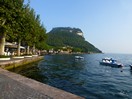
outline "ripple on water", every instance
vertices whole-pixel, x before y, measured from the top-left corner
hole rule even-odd
[[[37,71],[39,73],[33,72],[32,74],[34,73],[35,77],[38,73],[39,74],[41,79],[41,76],[43,80],[41,80],[42,82],[50,85],[64,90],[84,97],[87,99],[132,99],[132,71],[128,70],[131,69],[127,66],[122,68],[115,68],[108,66],[103,66],[99,64],[99,62],[102,58],[107,57],[112,57],[118,59],[123,63],[132,63],[132,55],[118,54],[86,54],[80,56],[84,56],[84,60],[75,60],[74,57],[76,55],[49,55],[45,56],[45,60],[40,62],[38,66]],[[27,74],[29,74],[31,72],[28,68],[27,70]],[[23,70],[25,71],[27,69],[23,69],[22,72]],[[19,70],[21,69],[17,70],[15,71],[21,71]],[[122,73],[121,71],[122,69]]]

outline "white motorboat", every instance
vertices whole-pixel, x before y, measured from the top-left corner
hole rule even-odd
[[[84,57],[80,56],[75,56],[75,59],[84,59]]]

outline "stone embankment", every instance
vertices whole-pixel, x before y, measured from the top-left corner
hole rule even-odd
[[[34,58],[22,59],[18,60],[4,61],[0,61],[0,67],[1,65],[0,72],[0,99],[85,99],[81,97],[64,91],[50,86],[39,82],[25,77],[15,73],[10,72],[4,69],[1,68],[10,68],[9,67],[15,68],[17,66],[23,65],[29,63],[42,59],[44,57],[36,57]]]
[[[2,61],[0,61],[0,67],[4,69],[16,68],[17,67],[25,65],[31,63],[38,61],[44,58],[43,56],[38,56],[36,57],[27,58],[19,59],[14,59],[14,58],[10,60]]]

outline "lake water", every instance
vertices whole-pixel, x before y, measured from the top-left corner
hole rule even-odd
[[[79,55],[84,57],[84,59],[80,60],[75,60],[75,55],[46,55],[44,59],[38,63],[36,63],[25,66],[22,68],[13,69],[12,71],[37,80],[44,83],[61,89],[72,93],[86,98],[87,99],[132,99],[132,72],[130,69],[129,64],[132,64],[132,55],[124,54],[81,54],[83,55]],[[116,59],[123,63],[125,66],[122,68],[115,68],[108,66],[103,66],[99,64],[99,61],[105,57],[111,57]]]

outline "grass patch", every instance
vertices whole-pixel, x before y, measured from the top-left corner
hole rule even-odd
[[[10,56],[0,55],[0,58],[10,58]]]

